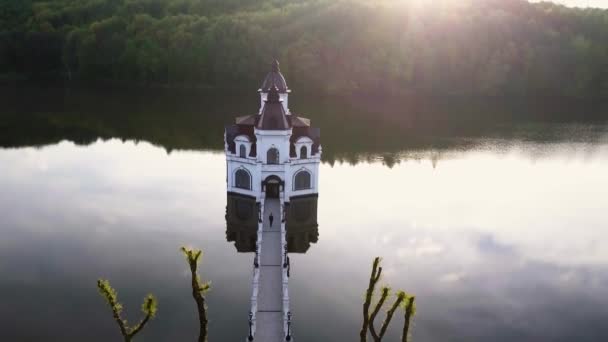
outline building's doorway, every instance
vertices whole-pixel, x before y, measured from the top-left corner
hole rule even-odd
[[[280,184],[274,180],[270,180],[266,185],[266,198],[279,198],[280,188]]]
[[[278,176],[272,175],[271,174],[264,182],[266,198],[279,198],[281,189],[283,185],[284,185],[282,181]]]

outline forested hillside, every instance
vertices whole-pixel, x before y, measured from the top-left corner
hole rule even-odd
[[[193,85],[234,88],[255,87],[274,56],[278,58],[291,86],[331,92],[376,91],[462,95],[544,95],[608,98],[608,11],[595,9],[574,9],[547,3],[533,4],[520,0],[148,0],[1,0],[0,5],[0,73],[5,78],[86,80],[106,80],[173,85]]]

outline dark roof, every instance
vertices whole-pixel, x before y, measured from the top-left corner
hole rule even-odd
[[[228,145],[229,150],[233,153],[235,153],[235,148],[234,139],[240,134],[239,127],[236,125],[226,125],[225,128],[225,141]]]
[[[235,121],[237,125],[254,125],[255,123],[255,121],[258,115],[256,114],[252,115],[250,115],[237,117]]]
[[[234,125],[229,125],[225,126],[226,143],[228,144],[228,150],[235,155],[236,151],[236,145],[234,140],[237,136],[241,135],[245,135],[249,137],[251,143],[252,143],[250,152],[249,157],[255,157],[257,153],[256,139],[253,128],[253,125],[241,125],[238,124]]]
[[[274,60],[272,64],[272,68],[270,72],[266,76],[260,89],[263,92],[267,92],[274,87],[276,87],[280,93],[288,92],[288,88],[284,76],[281,74],[278,61]]]
[[[272,87],[269,91],[268,95],[256,126],[258,129],[265,130],[286,130],[290,128],[290,125],[287,119],[286,114],[279,96],[277,87]]]
[[[294,127],[310,127],[311,122],[309,121],[311,120],[303,117],[300,117],[295,115],[291,115],[291,125]]]
[[[320,144],[320,129],[311,127],[294,127],[293,130],[292,135],[290,139],[291,144],[290,145],[290,157],[296,157],[295,144],[300,137],[306,137],[310,138],[313,142],[311,154],[314,155],[318,153]]]

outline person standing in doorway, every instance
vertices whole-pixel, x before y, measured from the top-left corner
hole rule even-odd
[[[269,216],[269,220],[270,226],[271,228],[273,223],[274,218],[272,212],[271,212]]]

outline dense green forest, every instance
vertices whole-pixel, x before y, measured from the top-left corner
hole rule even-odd
[[[273,57],[278,58],[291,86],[328,92],[346,93],[364,91],[458,95],[509,96],[569,96],[591,98],[608,98],[608,11],[596,9],[573,9],[549,3],[531,4],[523,0],[152,0],[1,0],[0,6],[0,77],[7,79],[49,79],[134,82],[140,84],[187,85],[233,88],[256,87]]]

